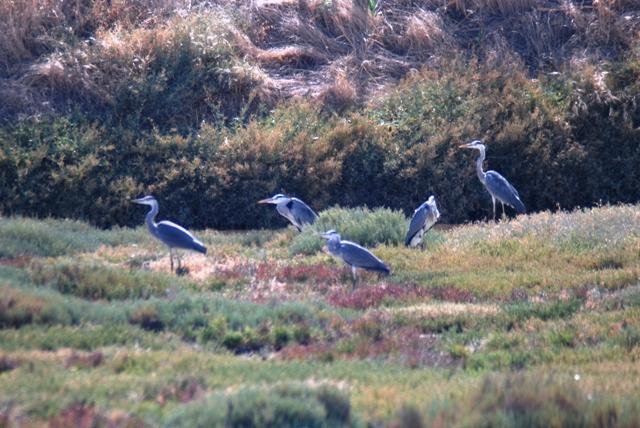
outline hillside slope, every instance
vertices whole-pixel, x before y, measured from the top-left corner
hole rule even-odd
[[[70,0],[37,2],[21,0],[3,3],[0,12],[9,18],[0,23],[0,93],[4,101],[0,107],[0,122],[22,115],[77,108],[86,109],[97,103],[104,108],[114,102],[112,90],[114,83],[132,84],[136,73],[161,45],[167,31],[179,31],[181,24],[193,25],[193,19],[209,27],[209,37],[221,37],[240,59],[232,64],[245,70],[230,70],[229,89],[241,99],[232,103],[246,103],[256,96],[270,104],[296,96],[318,98],[330,107],[341,110],[355,102],[365,102],[391,84],[423,66],[438,67],[439,62],[457,55],[485,57],[511,57],[520,59],[531,75],[563,71],[586,62],[592,64],[619,59],[638,42],[640,26],[640,5],[630,0],[603,1],[463,0],[448,1],[274,0],[196,2],[176,0],[130,2],[97,0],[91,1]],[[241,89],[245,84],[254,88],[250,95]],[[228,103],[232,97],[218,98],[213,101]],[[107,63],[119,59],[123,61],[117,65]]]

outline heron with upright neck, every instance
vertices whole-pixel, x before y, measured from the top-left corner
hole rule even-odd
[[[486,155],[485,146],[480,140],[475,140],[461,146],[463,148],[479,150],[479,155],[476,161],[476,171],[479,179],[492,197],[493,209],[493,219],[496,220],[496,200],[501,202],[504,216],[505,211],[504,204],[511,206],[519,213],[525,213],[525,207],[520,198],[518,191],[501,175],[498,172],[491,170],[485,172],[483,169],[483,164]]]
[[[191,233],[181,226],[169,221],[154,222],[159,210],[159,205],[156,199],[152,196],[146,196],[142,198],[132,200],[133,203],[152,207],[146,216],[146,225],[151,235],[162,242],[169,247],[170,253],[170,263],[172,273],[174,269],[173,256],[173,249],[186,249],[196,251],[206,255],[207,250],[203,243],[194,237]],[[181,262],[178,256],[178,269],[181,269]]]

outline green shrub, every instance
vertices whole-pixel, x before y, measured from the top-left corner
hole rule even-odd
[[[598,73],[581,72],[563,77],[532,79],[516,64],[452,60],[412,75],[368,107],[340,117],[324,113],[320,107],[304,103],[284,104],[266,114],[229,127],[216,120],[202,126],[199,113],[216,116],[198,80],[225,86],[231,78],[192,60],[201,55],[215,55],[216,46],[196,46],[195,38],[208,34],[206,17],[195,23],[194,36],[187,34],[188,21],[162,35],[168,47],[156,45],[145,31],[127,37],[140,37],[152,46],[151,61],[131,87],[126,82],[117,94],[115,121],[98,120],[88,112],[43,121],[23,120],[0,130],[0,211],[7,214],[80,218],[101,226],[142,224],[144,210],[130,205],[131,197],[153,192],[161,201],[161,216],[172,216],[185,226],[236,229],[283,226],[288,223],[273,211],[254,202],[279,191],[303,198],[317,211],[330,206],[392,207],[409,214],[432,193],[436,195],[444,223],[484,218],[491,212],[491,200],[474,173],[475,153],[457,148],[461,142],[482,137],[488,146],[486,167],[499,171],[517,187],[529,211],[640,201],[637,140],[640,111],[637,102],[640,73],[634,53],[625,62],[606,65],[610,96],[598,88]],[[239,99],[245,98],[252,84],[240,78]],[[301,244],[297,251],[313,251],[318,242]],[[261,236],[247,237],[247,243],[260,242]],[[115,64],[130,63],[130,53]],[[223,53],[221,61],[235,61],[233,52],[228,59]],[[210,97],[227,97],[226,89]],[[183,102],[193,94],[197,102]],[[235,83],[228,83],[233,98]]]
[[[17,217],[9,218],[0,217],[0,258],[8,258],[21,256],[42,257],[51,257],[74,254],[80,252],[96,250],[100,245],[120,245],[135,242],[145,238],[141,231],[135,231],[124,229],[116,229],[109,232],[98,230],[83,222],[68,220],[55,220],[51,219],[37,220]]]
[[[155,273],[140,271],[130,271],[93,263],[85,264],[80,264],[72,260],[51,260],[32,263],[30,267],[30,277],[34,283],[53,288],[64,294],[70,294],[82,298],[95,300],[100,299],[112,300],[137,298],[144,299],[154,296],[162,296],[172,287],[185,285],[184,281]]]
[[[177,408],[169,417],[166,426],[199,426],[222,427],[273,427],[294,428],[351,427],[360,425],[352,418],[349,399],[339,391],[329,387],[311,388],[296,384],[285,384],[270,388],[249,388],[243,389],[229,396],[216,395],[203,402],[192,404]]]
[[[137,325],[146,330],[156,331],[160,331],[164,329],[165,325],[163,321],[158,313],[157,308],[153,306],[148,305],[146,306],[142,306],[138,308],[131,314],[130,319],[130,323]]]
[[[517,373],[504,375],[487,375],[478,390],[454,405],[443,406],[438,410],[437,406],[431,410],[428,420],[437,421],[444,426],[492,426],[515,427],[525,426],[532,427],[565,426],[597,427],[602,426],[635,426],[640,420],[640,407],[636,396],[621,400],[612,399],[606,395],[594,393],[587,395],[578,387],[572,377],[555,374],[532,374]]]
[[[283,326],[279,326],[273,329],[273,341],[274,349],[277,351],[281,349],[287,345],[291,339],[291,334],[289,329]]]
[[[39,326],[35,325],[25,326],[19,329],[4,329],[0,331],[0,348],[6,351],[13,351],[22,349],[33,350],[57,350],[63,348],[70,348],[89,351],[108,346],[133,346],[137,344],[142,347],[155,349],[166,345],[166,338],[161,339],[152,334],[134,326],[113,324],[106,324],[102,325],[64,326],[59,325],[49,326]]]
[[[227,329],[227,320],[223,317],[219,316],[214,319],[204,328],[200,334],[200,341],[205,343],[208,342],[213,342],[224,343],[224,338],[226,337]]]
[[[509,328],[530,318],[538,318],[542,320],[548,320],[571,317],[580,307],[582,302],[578,299],[573,298],[565,301],[561,300],[545,303],[535,304],[527,302],[515,303],[504,307],[505,320],[508,329]]]
[[[243,340],[243,336],[241,332],[231,331],[232,332],[227,332],[224,336],[222,340],[222,344],[228,349],[235,352],[239,352],[242,346]]]
[[[342,238],[353,241],[364,246],[374,246],[378,244],[398,245],[403,242],[409,222],[401,212],[384,208],[372,210],[361,208],[346,209],[340,208],[332,208],[320,213],[320,217],[316,222],[294,238],[290,246],[290,253],[295,254],[312,254],[321,249],[324,241],[318,234],[333,229],[339,232]]]
[[[615,336],[614,340],[620,345],[630,352],[635,348],[640,346],[640,329],[636,326],[629,324],[624,323],[626,324],[621,330],[618,335]]]

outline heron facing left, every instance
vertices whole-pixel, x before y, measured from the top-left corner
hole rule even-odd
[[[344,262],[350,266],[352,270],[353,285],[354,289],[357,281],[357,268],[361,269],[380,272],[386,275],[390,274],[390,269],[385,263],[368,250],[361,246],[353,242],[341,239],[341,235],[334,230],[330,230],[321,234],[321,237],[327,241],[327,246],[329,253],[336,257],[341,258]]]
[[[206,255],[207,250],[204,244],[183,227],[170,221],[165,221],[155,222],[155,218],[159,211],[159,205],[156,199],[152,196],[146,196],[142,198],[132,200],[135,204],[146,205],[152,207],[146,216],[146,225],[151,235],[162,242],[169,247],[170,257],[171,271],[174,272],[173,253],[173,249],[183,249],[192,250]],[[181,266],[181,262],[178,256],[178,270]]]
[[[258,201],[258,204],[271,204],[276,205],[276,209],[279,214],[287,219],[300,231],[308,224],[312,224],[317,220],[318,216],[308,205],[298,198],[287,196],[283,194],[277,194],[272,197]]]
[[[496,216],[496,199],[502,204],[502,210],[504,216],[504,204],[511,206],[519,213],[525,213],[525,207],[520,198],[518,191],[502,175],[495,171],[491,170],[485,172],[483,169],[483,163],[485,159],[486,149],[484,144],[479,140],[475,140],[460,147],[462,148],[478,150],[479,155],[476,161],[476,167],[478,178],[485,187],[491,196],[493,204],[493,219],[495,222]]]

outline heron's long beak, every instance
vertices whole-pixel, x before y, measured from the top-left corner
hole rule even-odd
[[[474,147],[473,143],[466,143],[459,146],[461,148],[472,148]]]
[[[276,202],[272,199],[274,198],[266,198],[268,199],[263,199],[257,202],[259,204],[271,204]]]
[[[143,205],[145,204],[142,198],[138,198],[140,199],[134,199],[130,201],[137,204],[141,204]]]

